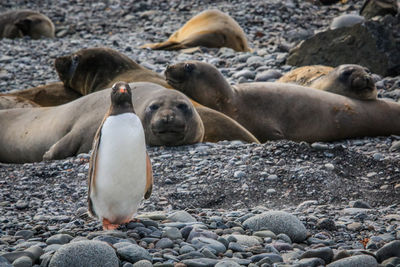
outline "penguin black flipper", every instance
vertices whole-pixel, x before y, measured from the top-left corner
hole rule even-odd
[[[88,186],[88,195],[87,199],[88,203],[88,208],[89,214],[93,217],[98,218],[97,214],[94,212],[93,205],[91,198],[91,191],[93,190],[92,186],[94,185],[96,173],[97,155],[101,137],[101,132],[104,121],[107,117],[106,115],[102,122],[100,127],[98,129],[94,138],[93,146],[92,148],[92,152],[89,163]]]
[[[151,162],[149,156],[147,152],[146,153],[146,185],[145,190],[144,199],[148,199],[150,196],[152,192],[153,184],[153,175]]]

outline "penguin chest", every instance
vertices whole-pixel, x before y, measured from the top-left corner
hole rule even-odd
[[[144,195],[146,183],[146,153],[145,138],[143,128],[139,118],[134,113],[125,113],[120,115],[110,116],[104,122],[101,132],[101,137],[97,152],[96,175],[91,196],[95,212],[99,217],[108,219],[112,222],[117,223],[130,219],[137,210],[137,208]]]

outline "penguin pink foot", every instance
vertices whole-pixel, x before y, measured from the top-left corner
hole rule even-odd
[[[119,226],[119,224],[114,224],[110,223],[107,219],[103,219],[102,223],[103,227],[103,230],[114,230],[118,228]]]

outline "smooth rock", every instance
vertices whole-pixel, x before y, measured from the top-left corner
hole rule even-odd
[[[394,257],[400,257],[400,240],[395,240],[385,245],[377,251],[376,250],[376,255],[378,262],[381,262],[389,258]]]
[[[133,244],[128,246],[127,246],[117,249],[117,254],[124,260],[134,263],[141,260],[147,260],[152,262],[152,257],[149,252],[145,249],[137,245]]]
[[[82,266],[89,267],[108,266],[113,267],[111,266],[119,267],[119,261],[117,256],[113,248],[104,242],[98,241],[80,241],[78,242],[70,243],[63,246],[54,254],[50,261],[49,267],[78,267]]]
[[[298,218],[293,215],[286,212],[280,211],[270,211],[265,213],[257,215],[246,220],[243,224],[243,226],[252,230],[257,231],[265,229],[269,230],[277,234],[283,233],[289,236],[293,242],[300,242],[304,241],[307,235],[307,231],[305,227]]]
[[[167,216],[167,220],[168,219],[172,221],[179,222],[196,222],[197,220],[191,215],[187,212],[182,210],[178,211],[177,211]]]
[[[353,256],[341,259],[333,262],[327,265],[327,267],[375,267],[379,266],[376,260],[373,256],[367,255],[356,255],[358,256]]]

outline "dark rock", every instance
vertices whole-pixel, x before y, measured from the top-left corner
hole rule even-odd
[[[325,262],[320,258],[305,258],[300,260],[293,266],[296,267],[314,267],[325,266]]]
[[[197,259],[193,259],[183,260],[182,263],[186,265],[188,267],[214,267],[218,262],[219,261],[215,259],[203,258],[199,258]]]
[[[355,267],[377,267],[378,265],[376,260],[373,256],[367,255],[356,255],[358,256],[353,256],[349,257],[336,261],[333,262],[327,265],[327,267],[350,267],[348,266]]]
[[[399,41],[395,39],[396,34],[400,31],[400,16],[398,16],[389,18],[383,22],[375,21],[369,21],[349,27],[341,28],[333,30],[328,30],[319,33],[301,43],[290,51],[286,64],[298,66],[322,64],[335,67],[342,64],[358,64],[367,67],[373,72],[385,76],[400,75],[400,50]]]
[[[370,19],[376,16],[394,15],[398,14],[398,4],[396,0],[366,0],[359,13],[367,19]]]
[[[137,245],[132,244],[132,245],[127,246],[117,249],[117,254],[124,260],[134,263],[141,260],[145,260],[152,261],[152,257],[148,251],[141,247]]]
[[[322,248],[318,248],[305,251],[300,257],[300,259],[307,258],[313,258],[315,257],[320,258],[324,260],[325,264],[329,264],[332,261],[334,254],[332,249],[328,247],[320,247]]]
[[[381,262],[389,258],[394,257],[400,257],[400,242],[399,240],[395,240],[385,245],[376,252],[376,255],[378,262]]]

